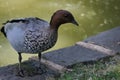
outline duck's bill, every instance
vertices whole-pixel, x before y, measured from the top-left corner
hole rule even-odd
[[[74,20],[71,22],[77,26],[79,26],[79,25],[76,20]]]

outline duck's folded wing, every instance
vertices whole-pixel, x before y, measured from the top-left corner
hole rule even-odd
[[[6,34],[10,31],[15,28],[18,29],[16,28],[21,29],[24,31],[27,29],[33,30],[33,31],[37,29],[41,29],[49,27],[49,23],[47,21],[37,18],[29,17],[31,18],[25,18],[13,19],[9,21],[8,20],[5,24],[4,22],[4,26],[1,28],[1,32],[6,36]]]

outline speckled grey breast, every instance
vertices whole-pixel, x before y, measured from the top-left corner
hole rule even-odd
[[[50,48],[55,45],[57,38],[57,31],[50,29],[50,27],[49,23],[43,20],[36,18],[25,18],[23,19],[19,19],[7,22],[4,27],[5,27],[5,30],[8,40],[16,51],[18,52],[25,53],[36,53],[44,51]]]
[[[47,30],[45,31],[37,30],[39,31],[28,31],[30,30],[26,31],[25,36],[24,47],[26,50],[26,52],[35,53],[44,51],[50,48],[55,45],[57,38],[57,34],[54,32],[50,30],[48,32]]]

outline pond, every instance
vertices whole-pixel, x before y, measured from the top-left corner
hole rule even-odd
[[[49,0],[51,1],[45,0],[0,0],[0,28],[2,27],[2,23],[6,22],[7,20],[15,18],[28,17],[38,17],[42,19],[47,20],[49,23],[52,14],[57,10],[60,9],[64,9],[69,11],[72,13],[79,24],[79,26],[78,27],[73,25],[74,24],[65,24],[60,27],[59,31],[59,35],[58,40],[55,46],[51,49],[48,51],[58,49],[69,46],[74,45],[77,41],[81,41],[91,36],[99,33],[106,30],[116,27],[120,25],[120,4],[119,6],[120,0]],[[18,63],[18,56],[16,52],[10,45],[7,40],[3,35],[4,34],[0,33],[0,66],[4,66],[9,64]],[[23,54],[23,56],[24,60],[29,59],[27,58],[34,55],[28,54]]]

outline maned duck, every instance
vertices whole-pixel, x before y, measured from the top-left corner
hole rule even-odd
[[[31,18],[26,18],[14,19],[6,22],[2,28],[1,31],[8,40],[14,49],[18,52],[19,58],[19,74],[22,75],[23,75],[23,72],[21,68],[21,64],[22,58],[21,53],[30,53],[35,54],[33,53],[38,53],[39,63],[41,59],[41,52],[42,52],[54,46],[57,40],[58,34],[58,29],[61,24],[68,23],[72,23],[78,26],[78,24],[75,20],[73,16],[69,11],[63,10],[59,10],[55,12],[51,18],[51,20],[49,24],[47,21],[37,18],[29,17]]]

